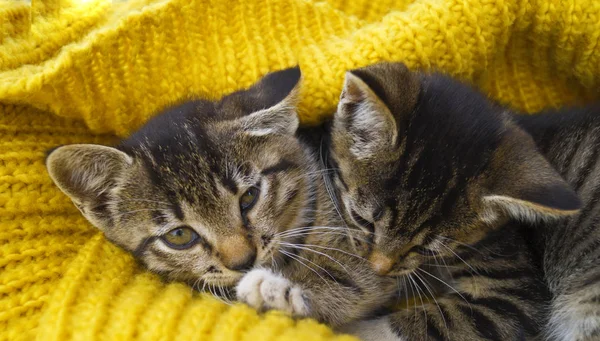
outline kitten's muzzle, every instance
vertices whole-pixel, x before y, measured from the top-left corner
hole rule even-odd
[[[219,243],[220,247],[218,249],[218,256],[225,267],[234,271],[243,271],[252,268],[257,258],[257,251],[253,244],[244,236],[237,235],[235,236],[227,237]]]
[[[377,274],[382,276],[388,274],[392,268],[394,264],[394,260],[379,251],[375,251],[370,254],[369,261],[371,264],[372,268]]]

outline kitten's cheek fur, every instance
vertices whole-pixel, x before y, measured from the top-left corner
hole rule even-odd
[[[245,303],[258,310],[265,309],[277,309],[288,313],[293,316],[301,317],[305,317],[309,315],[308,303],[303,290],[299,286],[295,285],[284,277],[269,270],[263,269],[255,269],[246,274],[237,285],[236,290],[238,300]]]

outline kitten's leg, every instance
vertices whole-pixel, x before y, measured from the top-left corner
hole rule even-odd
[[[568,295],[561,295],[555,298],[553,302],[549,324],[547,332],[550,340],[571,341],[585,341],[600,340],[600,293],[596,290],[585,290],[582,292],[578,292]]]
[[[598,284],[598,271],[587,271],[577,275],[577,281],[569,281],[568,285],[577,282],[576,289],[565,290],[566,293],[557,294],[553,299],[548,326],[547,335],[549,340],[564,341],[570,340],[581,341],[585,341],[600,340],[600,284]]]
[[[595,183],[591,183],[580,192],[583,200],[588,203],[581,214],[561,223],[545,226],[542,233],[546,234],[546,241],[544,253],[544,265],[545,277],[553,296],[550,312],[550,317],[546,334],[547,338],[552,341],[581,340],[600,340],[600,203],[591,196],[598,195],[600,191]]]
[[[487,294],[485,298],[476,298],[470,297],[464,294],[466,301],[456,293],[437,298],[437,303],[432,302],[419,306],[403,308],[389,315],[376,319],[351,323],[341,328],[341,332],[346,332],[356,336],[365,341],[370,341],[441,340],[448,341],[452,340],[471,341],[498,340],[531,340],[536,338],[539,332],[536,317],[528,313],[531,303],[526,303],[519,305],[517,301],[501,299]]]
[[[246,274],[236,287],[237,296],[240,301],[244,302],[257,309],[278,309],[299,317],[311,317],[335,326],[359,319],[382,306],[392,298],[396,290],[396,283],[394,279],[376,276],[370,269],[367,263],[352,258],[344,260],[343,268],[327,258],[313,254],[300,254],[304,264],[298,262],[290,262],[281,273],[266,269],[255,269]],[[305,264],[312,264],[309,269]]]
[[[472,258],[470,262],[476,268],[459,267],[457,263],[447,275],[422,269],[423,275],[413,274],[403,280],[404,290],[407,295],[391,314],[373,320],[354,323],[344,326],[343,331],[352,333],[365,341],[376,341],[383,337],[387,339],[419,341],[424,340],[454,340],[467,341],[500,340],[538,340],[544,323],[547,311],[548,294],[543,281],[539,278],[537,269],[528,265],[527,258],[512,258],[509,264],[502,256],[495,259],[483,257],[477,265]],[[427,289],[436,283],[441,284],[447,290],[437,291]]]

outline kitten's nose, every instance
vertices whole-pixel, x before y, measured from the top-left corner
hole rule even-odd
[[[219,256],[224,266],[231,270],[240,271],[249,269],[253,266],[257,256],[255,248],[251,244],[249,240],[243,236],[231,236],[220,241],[219,243],[220,247],[218,247]]]
[[[251,254],[247,254],[245,259],[241,260],[238,264],[233,264],[228,266],[228,268],[232,270],[239,271],[248,270],[252,268],[256,259],[256,252],[252,252]]]
[[[382,253],[378,251],[373,251],[369,258],[369,262],[370,262],[373,269],[378,275],[385,275],[389,273],[394,263],[392,259]]]

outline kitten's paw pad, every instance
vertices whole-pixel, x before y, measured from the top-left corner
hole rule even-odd
[[[295,316],[308,316],[308,306],[306,298],[302,289],[282,276],[265,269],[257,269],[250,272],[243,277],[236,287],[237,296],[238,300],[247,304],[256,309],[275,309],[287,312]]]

